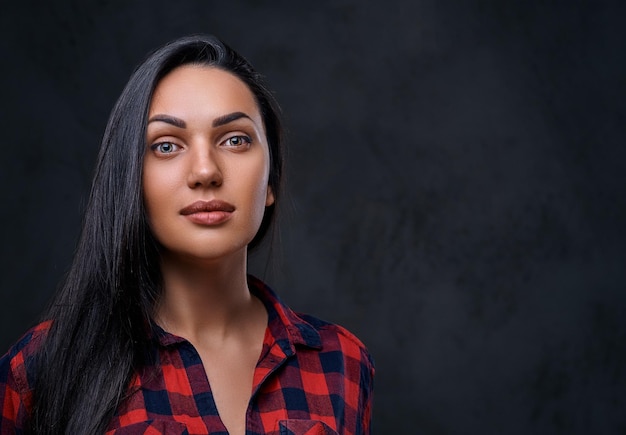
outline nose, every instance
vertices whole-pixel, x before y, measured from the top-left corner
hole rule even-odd
[[[220,165],[214,152],[209,148],[205,147],[198,147],[190,156],[190,167],[188,177],[188,186],[193,189],[197,188],[218,187],[223,183],[223,176],[221,170]]]

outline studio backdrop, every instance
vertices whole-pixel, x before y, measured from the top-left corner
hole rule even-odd
[[[70,265],[96,156],[108,114],[128,77],[146,53],[170,39],[190,33],[215,33],[247,57],[265,76],[282,107],[288,131],[286,190],[275,241],[252,259],[252,271],[267,281],[293,307],[343,325],[356,333],[370,349],[376,362],[374,434],[592,434],[625,433],[626,255],[626,154],[624,145],[626,54],[623,4],[616,2],[391,1],[277,2],[25,0],[4,5],[0,18],[2,153],[0,157],[0,343],[3,354],[36,320]]]

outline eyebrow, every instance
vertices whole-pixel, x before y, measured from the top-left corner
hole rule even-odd
[[[151,117],[148,121],[148,123],[157,122],[162,122],[170,124],[179,128],[186,128],[186,122],[181,119],[172,116],[164,115],[159,115],[161,114]]]
[[[246,114],[242,112],[232,112],[234,113],[227,114],[219,117],[213,120],[212,125],[213,127],[217,127],[222,126],[234,121],[242,118],[246,118],[252,121],[252,119]]]
[[[242,112],[232,112],[234,113],[226,114],[214,119],[212,123],[212,127],[217,127],[225,125],[235,121],[242,118],[246,118],[252,120],[248,115]],[[186,124],[184,120],[172,116],[159,114],[155,115],[148,120],[148,123],[157,122],[163,122],[174,126],[180,128],[186,128]]]

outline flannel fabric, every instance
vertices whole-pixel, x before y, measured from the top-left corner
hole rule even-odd
[[[254,373],[252,392],[246,419],[246,435],[267,434],[283,435],[326,434],[369,434],[371,414],[374,367],[368,351],[356,337],[342,327],[322,321],[313,317],[295,313],[280,301],[270,288],[255,278],[249,277],[250,289],[264,303],[268,313],[268,322],[261,354]],[[220,419],[207,377],[198,353],[188,341],[157,328],[157,369],[136,374],[131,387],[132,394],[119,407],[108,428],[107,435],[156,434],[199,434],[228,435]],[[0,404],[2,411],[0,434],[20,433],[31,407],[32,374],[28,372],[29,361],[50,324],[43,323],[29,331],[0,361]]]

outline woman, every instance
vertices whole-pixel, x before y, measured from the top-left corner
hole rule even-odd
[[[214,37],[194,36],[176,40],[153,53],[133,74],[112,112],[101,147],[81,237],[68,278],[41,324],[30,330],[0,361],[0,401],[3,408],[0,433],[75,434],[187,433],[192,434],[332,433],[349,434],[369,433],[373,364],[363,344],[345,329],[289,310],[264,283],[246,274],[247,251],[261,240],[270,226],[280,193],[282,169],[281,130],[276,103],[246,60]]]

